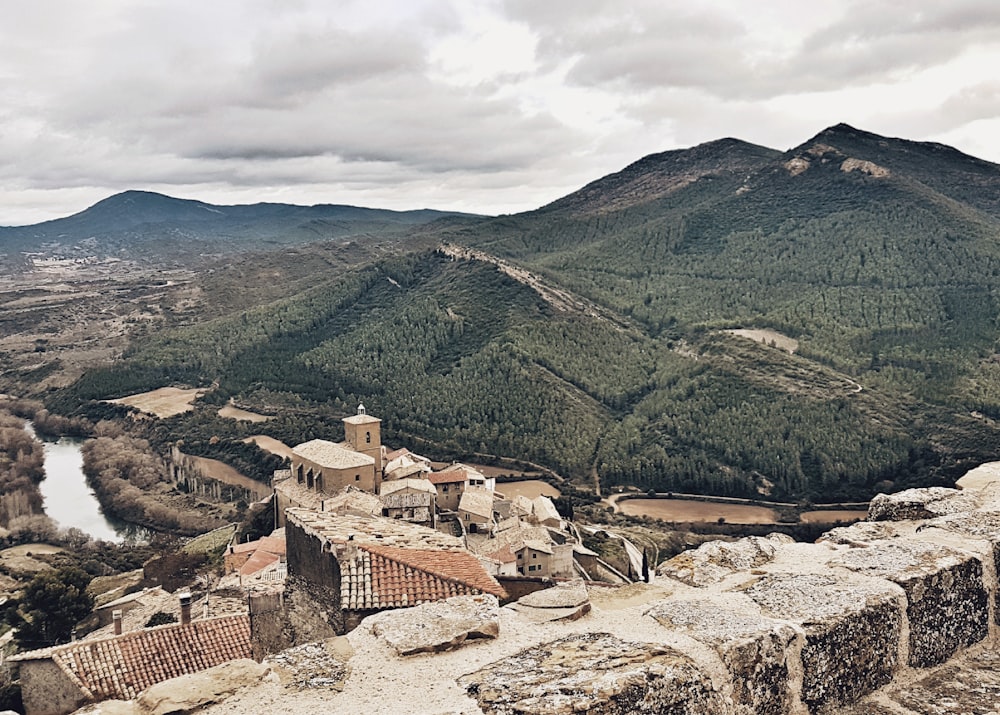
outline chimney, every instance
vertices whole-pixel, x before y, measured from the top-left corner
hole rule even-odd
[[[119,610],[112,610],[112,616],[114,627],[114,631],[115,635],[121,635],[123,631],[123,626],[122,621],[123,611],[119,609]]]
[[[179,595],[180,605],[180,621],[181,625],[188,625],[191,621],[192,596],[190,592],[184,592]]]

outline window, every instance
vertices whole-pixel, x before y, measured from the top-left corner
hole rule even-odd
[[[448,493],[449,489],[449,487],[446,483],[445,485],[442,485],[442,492],[444,493]]]
[[[389,509],[387,508],[383,508],[382,511],[382,516],[384,517],[388,517],[389,515]]]
[[[537,559],[537,553],[532,553],[532,559]]]
[[[360,476],[361,475],[357,474],[355,476],[355,481],[360,481]]]
[[[366,443],[371,443],[371,434],[370,432],[366,432]]]

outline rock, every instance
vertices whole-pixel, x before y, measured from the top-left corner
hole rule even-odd
[[[976,513],[950,515],[931,521],[930,525],[958,534],[967,539],[987,541],[991,550],[994,573],[1000,574],[1000,511],[981,511]],[[1000,589],[994,599],[995,622],[1000,624]]]
[[[499,603],[495,596],[488,594],[470,596],[456,596],[440,602],[427,603],[412,608],[387,611],[369,617],[366,621],[374,634],[384,639],[402,656],[423,652],[436,652],[457,648],[470,639],[496,638],[499,632]]]
[[[943,487],[932,487],[907,490],[893,494],[880,494],[875,496],[870,503],[868,521],[895,521],[928,519],[952,513],[973,511],[979,506],[979,498],[972,493]]]
[[[897,537],[900,533],[898,527],[890,523],[857,522],[845,527],[836,527],[820,536],[817,542],[823,542],[860,547],[864,547],[875,541],[881,541]]]
[[[350,673],[349,661],[354,652],[346,637],[341,636],[314,643],[310,643],[294,647],[268,657],[264,661],[274,670],[283,686],[300,690],[311,688],[328,688],[339,691],[343,689],[344,683]]]
[[[137,700],[139,711],[144,715],[169,715],[175,713],[186,713],[206,705],[220,702],[241,688],[258,684],[269,671],[268,666],[249,659],[239,659],[195,673],[182,676],[153,685],[142,693]]]
[[[680,630],[711,647],[718,653],[729,672],[734,686],[734,699],[738,713],[749,715],[782,715],[788,712],[790,703],[788,653],[797,633],[789,624],[749,613],[748,608],[738,609],[731,598],[726,600],[712,598],[697,600],[665,600],[652,607],[647,613],[667,629]]]
[[[520,598],[516,603],[536,608],[575,608],[589,601],[589,594],[582,580],[559,583],[554,587],[534,592]]]
[[[534,623],[565,621],[576,621],[591,612],[591,603],[587,602],[575,607],[559,608],[535,608],[518,603],[510,604],[506,607],[517,612],[530,621]]]
[[[988,633],[988,596],[984,586],[982,562],[974,555],[934,544],[909,540],[898,539],[874,544],[870,548],[847,551],[829,563],[866,575],[886,579],[902,586],[907,598],[906,612],[909,624],[909,664],[914,667],[925,667],[942,663],[958,649],[982,641]]]
[[[876,580],[855,581],[831,575],[772,574],[762,578],[745,590],[746,594],[758,604],[767,616],[793,622],[804,631],[805,639],[801,652],[802,672],[801,700],[814,712],[822,706],[852,702],[889,682],[898,667],[903,608],[903,595],[898,586]]]
[[[647,714],[680,715],[719,715],[732,711],[726,699],[715,690],[711,680],[690,658],[671,648],[651,643],[625,642],[607,633],[590,633],[568,637],[533,647],[460,678],[458,682],[488,715],[566,715],[584,713],[591,715]]]
[[[890,688],[888,698],[916,715],[967,715],[971,713],[994,714],[1000,709],[1000,655],[991,649],[983,649],[977,653],[971,654],[922,678],[916,682]]]
[[[736,572],[745,572],[772,560],[779,546],[793,541],[790,536],[775,533],[765,537],[751,536],[731,542],[715,541],[705,543],[694,550],[686,551],[660,564],[655,571],[657,575],[671,577],[691,586],[701,587],[717,583]]]

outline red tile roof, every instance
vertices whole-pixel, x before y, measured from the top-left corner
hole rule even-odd
[[[7,660],[24,661],[51,658],[84,693],[94,701],[113,699],[130,700],[150,686],[169,679],[207,669],[231,660],[251,657],[249,615],[239,615],[198,621],[185,625],[168,625],[131,632],[105,639],[78,641],[65,645],[20,654]]]
[[[439,472],[432,472],[427,474],[426,477],[431,483],[436,484],[463,482],[468,482],[468,476],[465,471],[460,470],[451,470]]]
[[[504,589],[488,574],[474,555],[465,551],[422,550],[387,546],[364,545],[360,547],[355,558],[342,560],[341,603],[343,608],[354,610],[373,610],[413,606],[422,603],[441,600],[454,596],[490,593],[502,598],[506,596]]]

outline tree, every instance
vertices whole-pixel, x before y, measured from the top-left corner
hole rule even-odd
[[[70,641],[75,625],[92,611],[93,599],[86,589],[92,577],[76,567],[66,567],[56,570],[50,570],[37,574],[26,588],[18,609],[10,612],[9,619],[16,629],[15,640],[22,650],[46,647]]]

